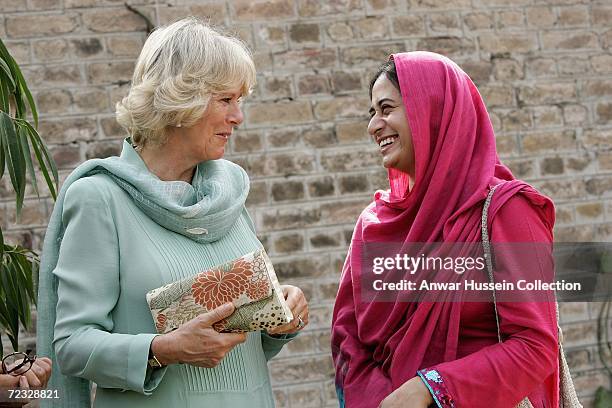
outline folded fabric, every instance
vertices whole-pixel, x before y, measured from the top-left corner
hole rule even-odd
[[[285,300],[271,262],[264,249],[260,249],[229,262],[197,274],[192,277],[177,281],[148,292],[146,297],[158,333],[167,333],[199,315],[212,310],[226,303],[232,302],[236,309],[232,315],[214,324],[213,328],[220,332],[244,332],[270,329],[289,322],[294,318]]]

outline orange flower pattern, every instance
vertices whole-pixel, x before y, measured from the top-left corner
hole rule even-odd
[[[247,291],[247,296],[252,299],[261,299],[267,296],[269,292],[270,288],[268,281],[264,279],[261,279],[254,282],[250,282]]]
[[[291,318],[283,310],[284,306],[279,303],[282,299],[277,296],[268,297],[275,293],[276,276],[264,250],[245,255],[241,258],[196,275],[153,290],[146,295],[153,317],[153,321],[158,333],[169,332],[202,313],[208,311],[230,301],[242,311],[216,323],[214,329],[221,332],[241,332],[273,327],[286,323]]]
[[[252,299],[255,300],[261,299],[267,297],[271,289],[269,280],[266,273],[266,266],[263,257],[256,257],[252,263],[254,273],[250,278],[249,282],[249,286],[247,290],[247,296]]]
[[[231,302],[247,291],[249,284],[249,279],[253,273],[251,269],[251,264],[242,259],[232,262],[214,269],[204,274],[200,274],[196,277],[192,286],[192,295],[196,303],[206,307],[207,310],[211,310],[225,303]]]
[[[226,328],[228,323],[227,319],[223,319],[219,321],[214,323],[213,326],[212,326],[214,330],[221,333],[225,331]]]
[[[167,321],[166,315],[162,313],[159,313],[156,318],[156,322],[155,323],[158,333],[162,333],[165,332],[166,325]]]

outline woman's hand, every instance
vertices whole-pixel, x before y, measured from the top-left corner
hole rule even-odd
[[[273,335],[288,334],[296,333],[305,327],[309,322],[308,304],[304,295],[301,289],[297,287],[289,285],[281,285],[283,293],[288,305],[292,312],[294,319],[290,322],[272,329],[268,330],[268,333]]]
[[[15,389],[19,387],[21,376],[13,376],[9,374],[0,374],[0,390],[9,389]],[[24,376],[23,381],[24,379],[26,386],[27,384],[27,378],[26,380]]]
[[[32,366],[22,377],[26,377],[27,382],[30,388],[37,388],[44,389],[51,375],[52,367],[52,362],[50,358],[46,357],[37,357]]]
[[[234,311],[234,304],[228,303],[217,308],[207,313],[202,314],[186,323],[179,328],[171,332],[157,336],[152,340],[151,347],[153,353],[162,365],[177,363],[183,363],[210,368],[217,366],[225,356],[237,345],[244,342],[247,338],[247,333],[219,333],[212,328],[213,324],[230,316]]]
[[[27,390],[31,388],[44,389],[51,375],[52,367],[51,359],[46,357],[36,358],[30,370],[20,376],[15,376],[8,374],[0,374],[0,390],[18,389]],[[19,406],[27,404],[31,400],[27,399],[16,399],[9,402],[15,402],[15,406]],[[7,397],[7,395],[3,395],[3,397]]]
[[[0,374],[0,400],[8,402],[7,407],[10,406],[20,407],[30,402],[30,399],[20,398],[9,398],[10,395],[8,390],[12,390],[19,389],[26,390],[31,389],[26,378],[24,375],[17,376],[13,376],[9,374]],[[1,402],[0,406],[5,406]]]
[[[405,383],[385,398],[380,404],[379,408],[426,408],[434,402],[432,397],[428,389],[421,379],[420,377],[414,377]]]
[[[47,357],[38,357],[34,362],[29,370],[23,374],[16,376],[9,374],[0,374],[0,388],[4,389],[27,388],[37,388],[41,389],[45,388],[51,375],[52,367],[51,359]]]

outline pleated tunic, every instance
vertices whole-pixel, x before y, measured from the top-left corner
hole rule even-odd
[[[208,407],[273,407],[274,403],[266,361],[280,351],[289,339],[277,339],[260,332],[250,333],[246,342],[237,346],[215,368],[201,368],[185,364],[158,369],[149,369],[147,363],[150,344],[155,335],[154,323],[144,295],[150,290],[197,273],[243,255],[260,247],[250,218],[245,209],[224,238],[208,243],[199,243],[160,226],[139,209],[128,194],[107,175],[97,174],[76,180],[66,191],[62,219],[65,228],[57,265],[53,272],[58,280],[58,299],[53,344],[61,373],[87,379],[97,384],[94,406],[98,408],[141,407],[203,408]],[[138,163],[140,159],[136,152],[123,152],[122,159]]]

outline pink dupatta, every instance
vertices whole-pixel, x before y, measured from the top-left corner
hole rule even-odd
[[[344,266],[333,315],[332,334],[332,349],[336,371],[336,383],[343,391],[347,408],[377,407],[382,399],[416,374],[417,370],[457,359],[462,303],[361,302],[360,297],[360,276],[361,245],[371,242],[479,242],[482,204],[491,186],[504,182],[497,190],[489,212],[490,224],[499,210],[512,197],[519,194],[526,198],[546,227],[552,231],[554,212],[552,202],[525,183],[515,179],[507,167],[501,163],[496,152],[494,132],[482,98],[469,76],[448,58],[430,52],[412,52],[393,55],[413,140],[416,162],[413,189],[408,191],[408,174],[392,169],[388,170],[390,191],[377,191],[374,201],[363,211],[356,225],[350,250]],[[478,399],[486,398],[483,389],[495,393],[497,378],[482,378],[482,389],[462,389],[461,401],[468,406],[479,406]],[[551,403],[556,407],[555,381],[549,381],[546,392]],[[506,395],[508,403],[520,400],[520,395]]]

